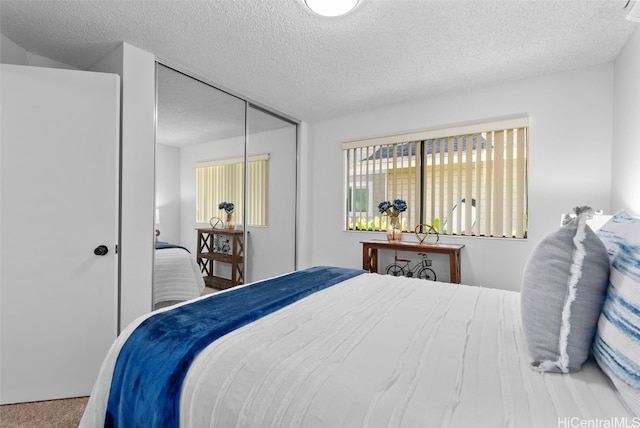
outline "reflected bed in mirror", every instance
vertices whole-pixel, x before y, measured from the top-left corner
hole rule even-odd
[[[154,310],[199,297],[202,293],[205,287],[204,281],[194,257],[186,248],[165,242],[157,242],[156,246],[154,266],[153,300]]]

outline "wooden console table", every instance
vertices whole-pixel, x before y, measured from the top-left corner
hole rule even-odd
[[[408,242],[391,242],[384,240],[373,240],[371,241],[362,241],[363,251],[363,269],[372,272],[378,272],[378,250],[406,251],[439,254],[446,254],[449,256],[450,270],[450,282],[459,284],[461,281],[461,266],[460,251],[465,245],[447,244],[439,244],[423,245],[418,243]]]
[[[243,283],[244,279],[244,256],[243,231],[239,230],[215,229],[208,228],[204,229],[197,229],[198,235],[197,240],[198,244],[197,249],[197,261],[204,276],[205,285],[212,288],[221,289],[226,289]],[[214,274],[214,262],[219,263],[227,263],[231,265],[231,278],[223,278]],[[222,249],[216,247],[215,237],[216,235],[225,240],[225,245]]]

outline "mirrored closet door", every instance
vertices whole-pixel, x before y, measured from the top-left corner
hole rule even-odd
[[[222,289],[295,270],[297,127],[295,123],[179,71],[157,63],[156,156],[156,247],[154,266],[154,308],[199,296],[203,286]]]
[[[247,236],[250,262],[248,272],[249,278],[253,280],[262,279],[295,270],[296,243],[297,143],[297,128],[296,124],[272,114],[265,110],[250,104],[247,111],[247,225],[250,232]]]

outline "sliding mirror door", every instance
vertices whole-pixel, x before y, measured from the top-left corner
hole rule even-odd
[[[247,208],[246,212],[248,261],[247,276],[249,281],[260,280],[295,270],[296,262],[297,138],[297,124],[250,104],[247,111]]]
[[[199,296],[203,272],[208,286],[217,278],[231,279],[234,273],[230,264],[224,262],[230,250],[224,245],[227,239],[244,248],[244,167],[246,136],[246,102],[238,98],[166,66],[157,64],[156,184],[156,232],[158,241],[154,264],[154,308]],[[218,208],[222,202],[233,203],[234,234],[227,234],[205,249],[212,256],[193,268],[198,256],[198,229],[212,228],[209,220],[219,218],[223,223],[226,219],[226,212]],[[236,282],[247,282],[247,278],[236,271]],[[223,261],[211,263],[212,257]]]
[[[154,267],[154,308],[199,296],[203,281],[210,288],[222,289],[296,270],[297,154],[297,127],[296,123],[164,65],[157,63],[156,188],[156,226],[157,240]],[[232,206],[230,226],[227,211],[219,207],[225,203]],[[212,236],[209,240],[203,231],[213,227]],[[200,252],[207,252],[206,257],[199,257]]]

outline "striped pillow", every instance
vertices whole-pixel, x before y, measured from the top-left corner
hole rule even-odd
[[[634,218],[621,211],[609,220],[597,233],[607,248],[611,263],[611,269],[606,300],[598,324],[593,350],[597,361],[602,369],[610,378],[634,413],[640,417],[640,218]]]

